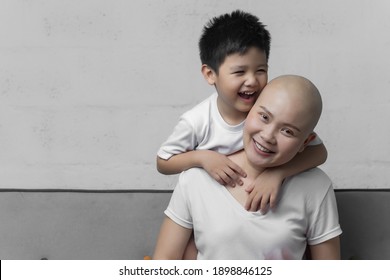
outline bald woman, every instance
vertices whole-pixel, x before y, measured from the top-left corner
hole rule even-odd
[[[260,212],[252,212],[245,210],[245,204],[248,194],[244,189],[249,185],[267,168],[278,166],[288,162],[298,153],[302,152],[315,137],[314,129],[321,115],[322,105],[320,93],[314,84],[304,77],[293,75],[284,75],[269,82],[247,116],[243,133],[244,149],[228,157],[241,167],[247,175],[242,186],[230,187],[221,186],[202,169],[198,168],[189,169],[181,174],[168,207],[165,212],[166,216],[161,227],[153,259],[181,259],[193,229],[195,243],[198,250],[197,259],[302,259],[308,247],[312,259],[340,259],[339,236],[341,234],[334,192],[331,181],[327,175],[317,167],[285,179],[281,188],[279,206],[264,215]]]

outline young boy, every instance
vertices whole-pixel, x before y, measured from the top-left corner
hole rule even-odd
[[[225,14],[213,19],[205,26],[199,42],[200,54],[202,65],[201,70],[204,77],[209,84],[215,86],[217,92],[196,106],[182,115],[172,134],[158,151],[157,164],[158,171],[164,174],[176,174],[193,167],[201,167],[213,178],[221,184],[227,186],[243,185],[242,178],[246,176],[245,172],[226,156],[239,150],[243,149],[242,136],[243,125],[248,113],[268,81],[268,61],[270,49],[270,35],[258,18],[248,13],[240,11],[235,11],[230,14]],[[326,160],[327,152],[321,141],[317,139],[315,143],[293,158],[290,162],[278,167],[270,168],[263,172],[247,190],[250,194],[245,205],[246,210],[267,212],[268,204],[272,209],[275,205],[280,186],[285,178],[321,164]],[[264,153],[273,153],[263,148]]]

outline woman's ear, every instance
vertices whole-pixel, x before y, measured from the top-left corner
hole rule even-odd
[[[303,152],[307,145],[316,138],[316,133],[313,132],[309,134],[309,135],[304,142],[301,147],[299,151],[299,152]]]
[[[216,76],[217,76],[215,72],[206,64],[202,64],[201,71],[205,79],[210,85],[214,85],[215,84]]]

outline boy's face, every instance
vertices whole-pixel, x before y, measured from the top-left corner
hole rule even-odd
[[[259,50],[258,48],[252,47],[245,54],[241,55],[237,53],[227,56],[225,61],[221,64],[218,75],[213,71],[209,72],[209,74],[206,78],[209,83],[215,85],[218,93],[218,107],[223,117],[234,119],[234,118],[243,120],[254,104],[260,93],[267,83],[268,77],[267,73],[268,69],[266,56],[264,51]]]
[[[296,95],[283,88],[268,85],[263,91],[258,100],[249,113],[246,120],[243,137],[244,145],[248,160],[253,164],[260,167],[269,167],[281,165],[291,160],[298,152],[303,150],[305,146],[313,137],[310,117],[311,115],[310,108],[304,98],[299,94]]]

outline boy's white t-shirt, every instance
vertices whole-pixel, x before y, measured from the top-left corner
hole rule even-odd
[[[335,197],[330,179],[321,169],[314,168],[286,179],[281,190],[281,198],[276,209],[269,211],[264,216],[258,212],[249,212],[236,200],[226,188],[217,182],[202,169],[198,168],[192,168],[182,173],[172,195],[170,202],[165,214],[176,223],[186,228],[193,229],[196,246],[198,250],[198,259],[302,259],[307,244],[314,245],[324,242],[341,234]]]
[[[230,125],[226,123],[220,114],[217,105],[217,93],[215,93],[182,115],[172,133],[160,148],[157,154],[160,158],[167,160],[174,155],[194,150],[211,150],[228,155],[243,149],[243,144],[242,137],[243,133],[244,121],[237,125]],[[317,136],[309,145],[317,145],[322,143],[321,139]]]

